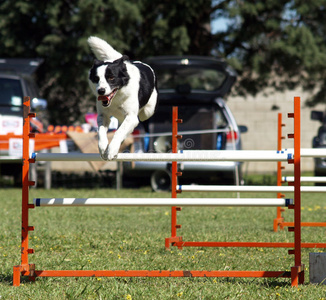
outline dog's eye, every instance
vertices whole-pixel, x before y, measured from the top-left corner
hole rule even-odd
[[[109,80],[111,81],[115,79],[115,77],[113,76],[109,76],[108,79]]]
[[[94,80],[95,83],[98,83],[99,81],[99,77],[98,76],[94,76],[93,80]]]

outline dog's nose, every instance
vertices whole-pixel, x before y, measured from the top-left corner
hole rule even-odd
[[[97,91],[99,95],[104,95],[105,93],[105,89],[103,88],[99,88],[98,91]]]

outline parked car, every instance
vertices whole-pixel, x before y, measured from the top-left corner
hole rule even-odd
[[[196,150],[241,150],[241,133],[247,131],[246,126],[238,126],[230,110],[222,98],[229,92],[236,79],[236,73],[223,60],[209,57],[193,56],[159,56],[148,58],[146,61],[155,71],[157,77],[159,94],[159,103],[156,113],[145,123],[143,128],[138,128],[140,133],[148,132],[148,136],[135,139],[135,152],[171,152],[171,136],[155,136],[155,134],[166,133],[171,133],[172,127],[172,106],[178,106],[179,116],[184,122],[178,126],[183,136],[179,143],[179,149]],[[179,183],[207,183],[212,182],[233,184],[241,182],[241,164],[237,162],[184,162],[178,166],[184,174],[179,179]],[[150,177],[153,190],[166,190],[170,188],[170,163],[162,162],[135,162],[124,164],[124,176],[138,178]],[[200,135],[193,131],[201,131]],[[212,133],[212,129],[217,131]]]
[[[313,138],[312,145],[313,148],[326,148],[326,112],[318,111],[312,111],[311,114],[311,119],[314,120],[320,121],[322,124],[319,128],[316,136]],[[314,161],[314,172],[315,176],[326,176],[326,157],[324,158],[315,158]]]
[[[11,133],[15,135],[22,135],[23,115],[23,100],[24,96],[30,96],[32,100],[31,105],[34,111],[43,110],[47,107],[47,102],[43,99],[39,99],[38,89],[33,79],[33,74],[42,62],[42,59],[0,59],[0,135],[4,136]],[[21,162],[17,161],[17,157],[12,156],[7,146],[0,145],[0,165],[1,175],[14,176],[15,185],[19,185],[21,181]],[[31,130],[35,132],[43,132],[43,125],[40,120],[32,118],[31,121]]]

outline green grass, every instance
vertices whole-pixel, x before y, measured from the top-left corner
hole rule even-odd
[[[30,233],[30,247],[35,249],[35,254],[29,256],[29,263],[35,263],[38,270],[59,270],[63,269],[106,270],[140,269],[157,270],[163,269],[172,270],[289,270],[293,264],[293,256],[286,253],[288,249],[254,248],[185,248],[181,250],[174,248],[169,251],[164,250],[164,238],[170,236],[170,208],[153,208],[103,207],[101,208],[39,208],[30,211],[30,225],[35,226],[35,231]],[[0,255],[2,259],[0,277],[0,299],[172,299],[326,299],[326,286],[309,284],[309,252],[317,252],[325,249],[303,249],[302,256],[303,262],[306,266],[306,283],[298,288],[291,288],[290,279],[274,278],[267,279],[261,278],[85,278],[37,278],[35,282],[30,282],[24,278],[20,287],[12,287],[12,267],[20,263],[20,239],[21,191],[17,189],[3,189],[0,204]],[[178,223],[183,225],[178,232],[186,241],[242,241],[293,242],[293,234],[286,231],[273,233],[273,222],[276,212],[276,208],[184,208],[178,215]],[[31,197],[169,197],[170,193],[152,193],[148,187],[136,190],[123,190],[118,192],[110,189],[76,190],[59,189],[47,191],[42,189],[30,190]],[[302,221],[325,221],[326,199],[324,195],[318,194],[303,195]],[[325,228],[302,228],[303,242],[325,242]],[[184,193],[184,197],[235,197],[235,194]],[[242,197],[274,197],[274,194],[243,194]],[[293,220],[293,212],[286,210],[284,214],[287,221]]]

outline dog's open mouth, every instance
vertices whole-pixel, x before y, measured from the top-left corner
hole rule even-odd
[[[114,89],[109,95],[102,95],[98,96],[98,101],[102,101],[102,106],[107,107],[109,107],[112,101],[118,90],[118,88]]]

